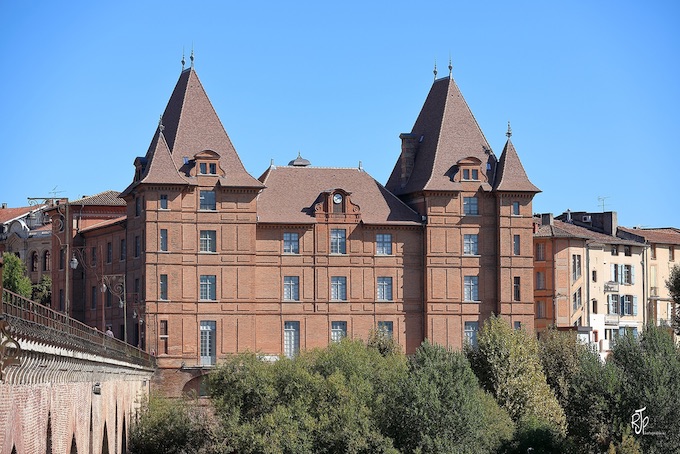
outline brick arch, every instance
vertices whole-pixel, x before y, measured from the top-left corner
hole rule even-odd
[[[207,390],[204,381],[207,379],[208,373],[204,373],[193,378],[186,382],[182,390],[182,394],[189,395],[193,394],[197,397],[203,397],[207,396]]]

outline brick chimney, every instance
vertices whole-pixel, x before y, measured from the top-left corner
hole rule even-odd
[[[405,186],[409,179],[413,170],[416,152],[418,147],[418,138],[415,134],[409,133],[403,133],[399,136],[402,141],[402,149],[400,159],[401,170],[400,177],[400,183],[401,187]]]

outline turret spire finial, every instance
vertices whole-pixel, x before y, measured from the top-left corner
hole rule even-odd
[[[437,75],[437,69],[436,60],[435,58],[434,65],[434,71],[433,69],[434,78],[436,81]]]
[[[452,79],[452,67],[453,69],[451,57],[449,54],[449,63],[448,67],[449,71],[449,78]]]
[[[512,135],[512,132],[510,124],[510,121],[508,121],[508,128],[506,133],[506,137],[507,136],[509,140]]]
[[[184,48],[183,46],[182,57],[181,63],[182,65],[182,71],[184,70],[185,64],[185,53]]]
[[[192,43],[192,48],[190,58],[191,64],[191,68],[194,68],[194,52],[193,45]]]
[[[158,127],[161,133],[164,131],[164,126],[162,122],[163,118],[161,114],[159,118],[159,123]]]

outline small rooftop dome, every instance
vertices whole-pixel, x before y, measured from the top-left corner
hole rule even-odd
[[[306,159],[301,157],[300,152],[298,152],[298,155],[296,159],[289,162],[288,166],[293,166],[304,167],[309,166],[311,165],[310,161]]]

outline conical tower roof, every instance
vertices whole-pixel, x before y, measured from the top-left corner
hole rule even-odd
[[[536,193],[541,192],[529,179],[514,147],[509,137],[502,152],[498,165],[497,174],[494,190],[499,191],[506,191],[527,192]]]
[[[457,184],[453,182],[451,177],[452,167],[462,160],[471,157],[483,162],[482,171],[487,171],[486,163],[491,161],[490,172],[495,169],[495,158],[488,143],[468,105],[455,82],[451,77],[435,80],[412,130],[411,134],[418,142],[412,170],[406,181],[402,178],[401,161],[397,162],[386,185],[387,189],[398,195],[419,192],[424,190],[437,191],[457,190]],[[489,182],[494,180],[493,175],[486,175]]]

